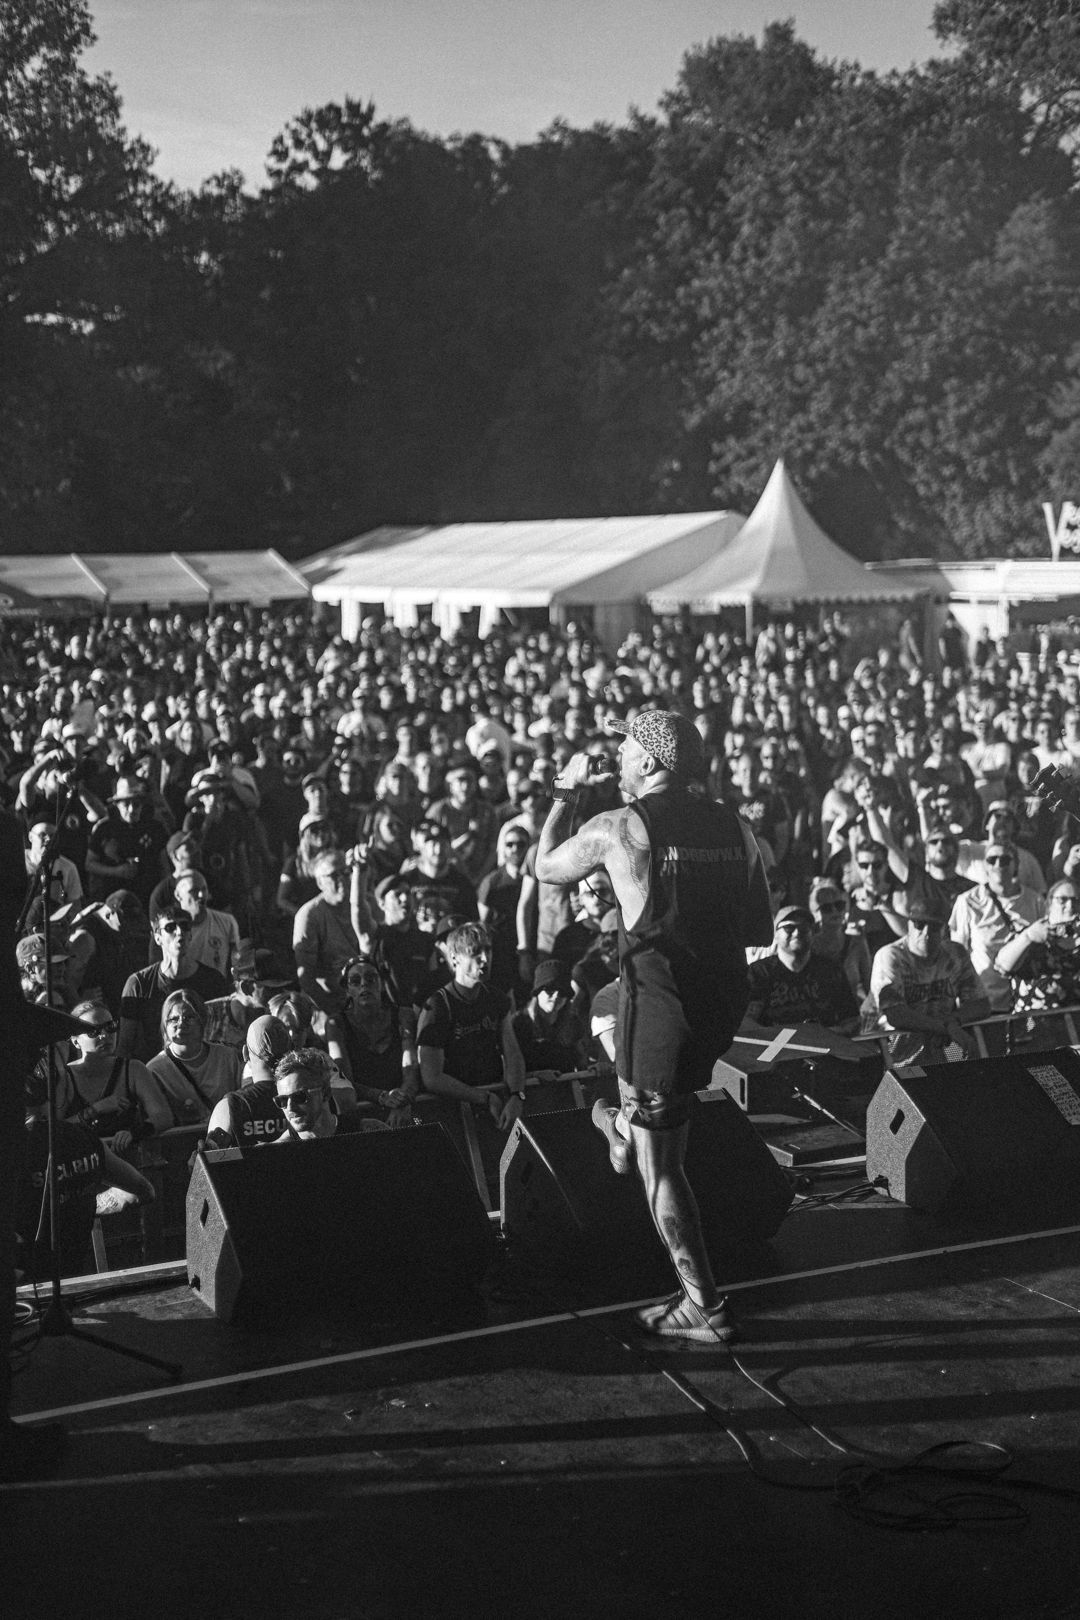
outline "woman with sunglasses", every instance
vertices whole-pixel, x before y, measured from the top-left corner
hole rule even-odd
[[[206,1004],[196,992],[180,988],[166,997],[161,1014],[162,1049],[147,1063],[147,1070],[156,1081],[171,1112],[171,1125],[178,1126],[200,1123],[208,1119],[213,1109],[224,1095],[239,1088],[241,1081],[242,1054],[239,1048],[208,1042],[205,1037],[208,1016]]]
[[[340,1014],[328,1021],[327,1040],[330,1056],[347,1079],[351,1081],[361,1107],[376,1114],[394,1129],[413,1123],[412,1105],[421,1088],[411,1008],[394,1008],[376,964],[367,958],[355,957],[343,965],[340,981],[343,996]]]
[[[72,1015],[93,1027],[91,1031],[74,1036],[73,1044],[79,1056],[66,1065],[66,1095],[61,1102],[62,1116],[86,1127],[119,1154],[126,1154],[134,1143],[149,1135],[169,1128],[173,1122],[171,1110],[154,1077],[139,1060],[116,1055],[118,1022],[103,1002],[92,999],[78,1003]]]
[[[810,884],[809,907],[815,921],[815,931],[811,940],[811,954],[832,961],[840,966],[860,1007],[868,994],[871,972],[871,958],[864,933],[848,930],[848,901],[841,888],[830,877],[818,877]]]

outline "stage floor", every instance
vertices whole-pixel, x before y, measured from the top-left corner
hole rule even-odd
[[[656,1350],[641,1342],[624,1303],[560,1311],[555,1296],[505,1288],[484,1320],[392,1343],[393,1324],[296,1323],[271,1333],[243,1333],[216,1322],[178,1279],[150,1275],[141,1288],[76,1295],[80,1322],[121,1342],[183,1363],[183,1382],[174,1387],[138,1364],[66,1338],[39,1341],[16,1380],[17,1413],[31,1419],[61,1412],[73,1435],[62,1470],[46,1483],[0,1488],[8,1613],[20,1616],[230,1615],[369,1616],[905,1616],[927,1614],[1017,1617],[1080,1615],[1080,1541],[1076,1529],[1080,1493],[1080,1226],[1021,1231],[1022,1222],[943,1224],[875,1197],[867,1203],[806,1208],[790,1215],[766,1257],[732,1285],[746,1335],[734,1358],[722,1349]],[[887,1468],[945,1440],[1002,1446],[1014,1460],[999,1480],[909,1476],[871,1490],[860,1462]],[[960,1461],[997,1465],[1003,1453],[967,1450]],[[862,1494],[845,1506],[840,1492],[862,1484]],[[906,1533],[882,1522],[912,1516]]]

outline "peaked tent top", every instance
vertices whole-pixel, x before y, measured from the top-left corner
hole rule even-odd
[[[780,458],[756,506],[736,537],[721,551],[693,571],[649,593],[649,604],[658,612],[672,612],[686,606],[698,611],[713,611],[720,606],[756,602],[813,602],[910,599],[921,593],[916,583],[895,580],[882,571],[872,571],[830,539],[808,513]]]

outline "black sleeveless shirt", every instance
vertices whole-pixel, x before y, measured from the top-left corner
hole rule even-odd
[[[751,840],[732,808],[678,788],[664,788],[634,801],[630,808],[639,815],[649,836],[650,850],[646,901],[634,929],[627,930],[620,915],[620,962],[644,948],[659,951],[696,978],[742,985],[746,982],[745,946],[752,920]]]

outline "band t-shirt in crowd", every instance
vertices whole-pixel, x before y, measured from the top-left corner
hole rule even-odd
[[[475,996],[467,998],[453,982],[429,997],[420,1014],[417,1035],[417,1046],[427,1045],[444,1049],[444,1071],[467,1084],[477,1086],[496,1084],[503,1079],[502,1046],[500,1036],[501,1024],[511,1009],[510,996],[488,985],[481,985]]]
[[[846,976],[839,964],[826,958],[812,955],[805,967],[798,971],[791,970],[775,954],[753,961],[748,968],[750,990],[749,1013],[761,1024],[780,1027],[812,1022],[832,1029],[857,1016],[858,1007]]]
[[[903,940],[882,948],[874,958],[869,1001],[863,1029],[887,1028],[880,1016],[891,1004],[915,1007],[936,1020],[955,1016],[959,1003],[982,994],[969,955],[962,946],[946,939],[930,959],[915,956]],[[887,1059],[894,1064],[931,1064],[944,1062],[948,1038],[933,1032],[899,1030],[892,1036]]]
[[[475,920],[478,914],[476,892],[474,885],[458,867],[451,865],[436,878],[424,874],[418,866],[407,863],[400,870],[400,880],[409,886],[415,896],[422,891],[426,891],[438,897],[445,914],[460,916],[469,920]]]

